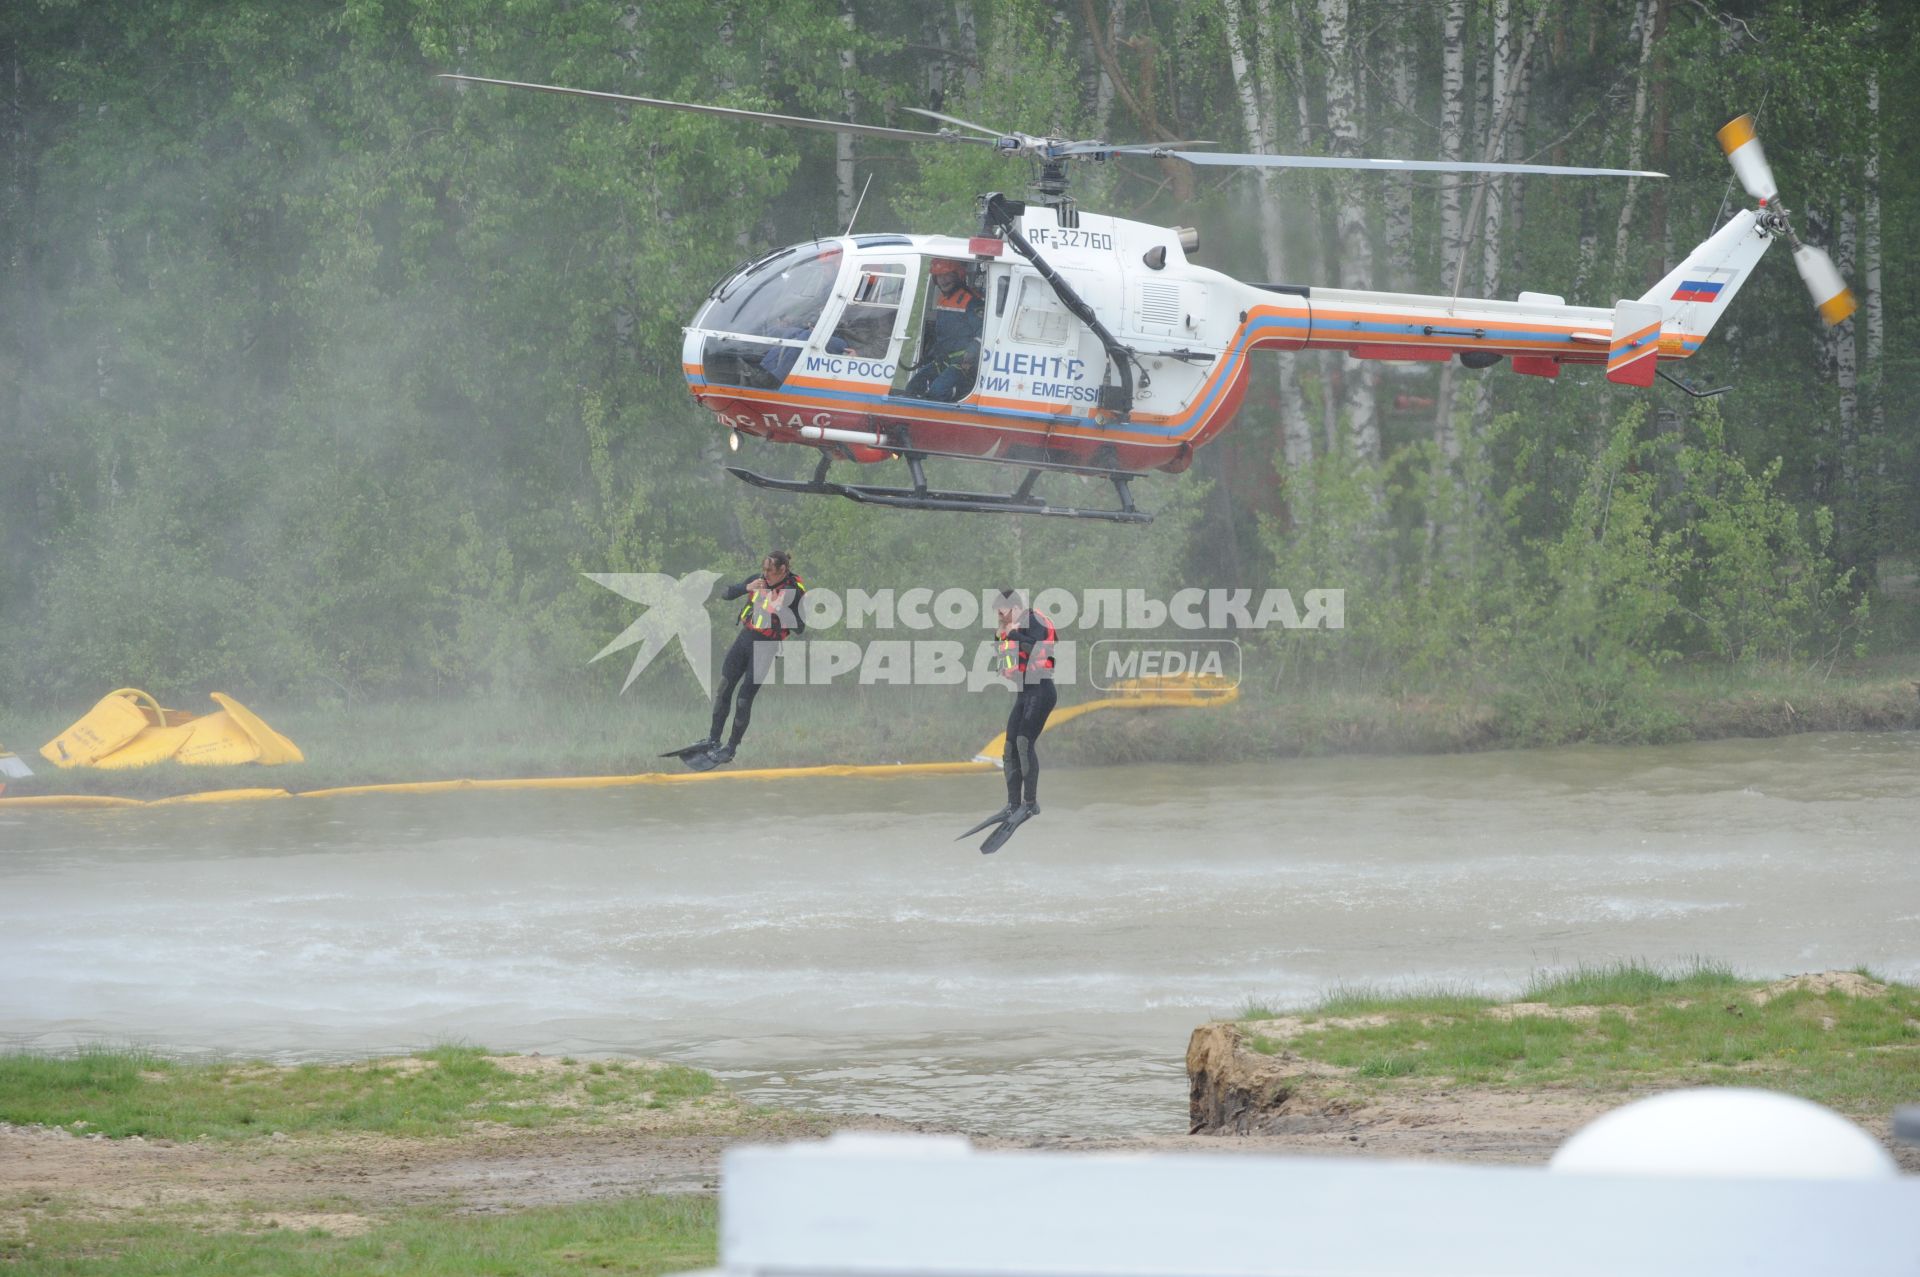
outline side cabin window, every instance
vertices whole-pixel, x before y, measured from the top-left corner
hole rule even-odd
[[[906,265],[895,262],[860,263],[851,294],[840,319],[826,345],[828,353],[857,355],[874,359],[885,358],[895,331],[899,309],[906,294]]]
[[[1038,276],[1027,276],[1020,281],[1018,304],[1013,322],[1012,337],[1017,343],[1053,346],[1065,346],[1072,330],[1072,316],[1046,281]]]

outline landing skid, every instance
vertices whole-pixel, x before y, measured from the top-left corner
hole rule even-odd
[[[833,457],[823,451],[811,480],[777,479],[736,466],[725,467],[730,474],[758,487],[786,492],[840,496],[860,503],[918,510],[1038,515],[1137,524],[1151,523],[1153,516],[1135,508],[1129,485],[1139,472],[1053,461],[982,457],[940,453],[904,452],[912,481],[912,487],[889,487],[828,481],[826,476]],[[924,471],[924,458],[929,455],[1026,468],[1027,472],[1014,491],[1008,494],[930,489]],[[1112,482],[1120,506],[1115,509],[1093,509],[1052,505],[1032,493],[1040,474],[1050,471],[1099,476]]]

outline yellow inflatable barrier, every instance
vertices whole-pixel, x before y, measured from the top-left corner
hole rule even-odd
[[[1109,697],[1057,710],[1050,716],[1042,733],[1080,716],[1105,709],[1122,708],[1198,707],[1229,703],[1238,699],[1238,688],[1218,676],[1176,675],[1167,677],[1123,680],[1114,684]],[[1005,748],[1006,738],[1004,730],[988,742],[974,758],[975,762],[999,764]]]
[[[642,785],[673,785],[837,777],[886,778],[980,773],[998,768],[1005,733],[993,738],[971,761],[955,762],[834,765],[699,772],[657,772],[615,776],[466,779],[361,785],[297,792],[269,788],[235,789],[181,795],[145,802],[137,799],[75,795],[0,798],[0,806],[95,807],[212,803],[285,798],[314,798],[379,794],[417,794],[538,789],[582,789]],[[106,703],[117,698],[142,722],[117,750],[141,745],[148,731],[161,742],[192,739],[171,734],[227,715],[268,759],[262,740],[277,742],[278,762],[303,761],[298,749],[228,697],[214,694],[224,711],[196,721],[162,707],[144,692],[121,688],[41,752],[54,761],[57,746],[64,742],[71,751],[91,741],[94,747],[130,726],[126,710]],[[1230,703],[1238,698],[1237,689],[1218,678],[1183,676],[1116,683],[1109,697],[1060,710],[1049,719],[1048,729],[1087,713],[1110,708],[1192,708]],[[146,710],[133,698],[145,698]]]
[[[305,761],[300,749],[245,707],[222,692],[211,694],[220,710],[202,717],[162,707],[156,699],[140,689],[122,688],[106,695],[85,716],[40,749],[42,756],[59,767],[139,768],[169,759],[189,765],[280,764]]]

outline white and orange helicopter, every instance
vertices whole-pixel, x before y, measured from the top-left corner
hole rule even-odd
[[[564,94],[776,125],[897,140],[975,145],[1038,162],[1033,200],[982,195],[980,232],[968,238],[919,234],[851,234],[790,246],[744,263],[714,288],[685,332],[681,364],[694,398],[714,414],[736,452],[744,435],[819,451],[810,480],[779,479],[731,465],[728,472],[761,487],[909,509],[1034,514],[1148,523],[1128,485],[1152,470],[1180,473],[1234,418],[1247,392],[1252,350],[1334,349],[1367,360],[1459,362],[1477,370],[1507,359],[1515,373],[1553,378],[1567,365],[1603,365],[1608,381],[1650,387],[1660,364],[1696,352],[1771,242],[1783,237],[1823,319],[1835,325],[1852,313],[1855,301],[1827,254],[1797,240],[1748,115],[1732,121],[1717,134],[1737,177],[1759,206],[1736,214],[1645,295],[1607,308],[1570,306],[1558,295],[1523,291],[1514,302],[1241,281],[1193,262],[1198,233],[1079,211],[1068,194],[1067,165],[1130,155],[1210,166],[1661,177],[1660,173],[1606,168],[1229,153],[1188,149],[1210,143],[1114,144],[1008,133],[916,108],[945,127],[930,133],[449,73],[442,79]],[[937,274],[958,272],[980,300],[978,351],[963,381],[921,376],[936,338]],[[1012,493],[937,490],[927,484],[926,458],[961,459],[1024,469]],[[1053,505],[1034,490],[1049,471],[1110,480],[1118,501],[1112,509]],[[872,464],[904,459],[910,487],[828,480],[835,461]]]

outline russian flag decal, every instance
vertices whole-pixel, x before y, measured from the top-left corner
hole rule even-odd
[[[1721,282],[1688,280],[1682,282],[1670,300],[1682,302],[1714,302],[1723,286]]]

